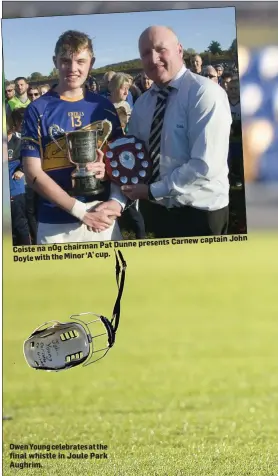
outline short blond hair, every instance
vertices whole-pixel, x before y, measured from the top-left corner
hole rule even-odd
[[[116,73],[110,81],[108,87],[108,88],[111,93],[116,90],[120,89],[123,85],[125,83],[130,83],[129,80],[128,75],[127,75],[123,73]]]
[[[41,91],[43,88],[47,89],[48,92],[50,89],[50,85],[48,84],[44,84],[39,86],[39,90],[40,94],[42,94]]]

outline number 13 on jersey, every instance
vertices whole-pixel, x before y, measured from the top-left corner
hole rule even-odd
[[[72,128],[81,127],[82,125],[82,116],[84,116],[84,112],[68,112],[68,115],[71,119],[71,124]]]

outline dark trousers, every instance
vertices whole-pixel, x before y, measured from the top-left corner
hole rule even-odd
[[[134,232],[137,239],[144,239],[146,236],[145,226],[143,217],[140,211],[137,210],[135,202],[125,210],[122,215],[118,220],[119,225],[121,230],[132,231]],[[127,206],[130,204],[128,202]]]
[[[12,225],[13,245],[28,245],[32,244],[29,229],[26,213],[26,205],[25,194],[19,194],[11,198],[11,219]]]
[[[210,211],[200,210],[192,207],[186,206],[168,209],[162,206],[146,201],[140,201],[140,209],[144,218],[147,233],[151,233],[156,238],[186,237],[191,236],[199,236],[222,235],[227,234],[229,217],[229,211],[228,206],[216,211]]]

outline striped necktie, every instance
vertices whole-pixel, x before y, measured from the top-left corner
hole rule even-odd
[[[164,89],[159,91],[157,98],[156,107],[154,113],[150,132],[149,145],[149,155],[152,161],[152,168],[153,166],[152,176],[150,180],[150,183],[156,182],[159,178],[160,149],[161,139],[161,135],[166,107],[167,99],[170,92],[172,88],[169,86]]]

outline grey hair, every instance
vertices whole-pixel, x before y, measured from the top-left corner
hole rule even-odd
[[[129,78],[126,74],[122,73],[116,73],[110,81],[108,87],[108,88],[111,93],[116,90],[120,89],[124,83],[128,83],[129,85]]]

